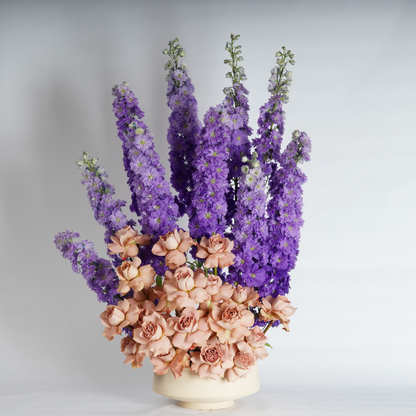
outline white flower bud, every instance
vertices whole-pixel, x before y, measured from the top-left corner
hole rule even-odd
[[[249,170],[249,167],[247,165],[243,165],[245,166],[242,166],[241,170],[243,174],[247,174]]]
[[[245,163],[247,163],[249,159],[248,158],[247,156],[243,156],[242,158],[242,162]]]
[[[256,161],[252,163],[254,164],[252,164],[254,168],[256,168],[260,167],[260,162],[256,160]]]

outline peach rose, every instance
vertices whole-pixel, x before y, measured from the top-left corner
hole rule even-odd
[[[231,298],[234,302],[245,305],[247,307],[252,307],[257,306],[259,297],[258,293],[257,293],[253,287],[242,287],[241,285],[237,285],[239,286],[234,287],[234,291],[232,296]]]
[[[144,288],[150,288],[153,284],[156,273],[151,265],[145,265],[141,266],[141,259],[137,257],[134,257],[133,261],[125,261],[119,266],[116,269],[117,276],[119,277],[120,281],[117,291],[123,295],[128,293],[132,289],[136,292],[140,291]]]
[[[139,251],[138,245],[146,245],[150,244],[150,237],[148,234],[144,235],[138,235],[138,231],[134,230],[129,226],[126,226],[121,229],[115,232],[115,236],[110,237],[113,242],[108,244],[109,254],[114,255],[120,253],[121,260],[125,260],[129,257],[136,257]]]
[[[250,335],[250,331],[249,327],[253,326],[254,322],[254,316],[252,312],[248,310],[243,305],[239,305],[230,300],[215,306],[210,313],[208,320],[208,323],[210,327],[217,335],[221,343],[231,344],[244,339],[244,337]]]
[[[233,382],[241,377],[245,378],[251,371],[256,362],[256,358],[252,351],[250,346],[244,342],[240,342],[232,346],[238,349],[234,357],[234,366],[226,371],[226,377],[229,382]]]
[[[171,348],[167,354],[162,354],[151,358],[150,360],[154,365],[154,372],[159,375],[163,375],[167,373],[169,369],[170,369],[176,380],[181,376],[183,369],[190,366],[190,358],[189,354],[185,351],[180,349]]]
[[[208,342],[207,346],[201,348],[201,352],[195,351],[191,351],[191,370],[197,373],[202,378],[211,378],[215,380],[219,377],[224,377],[225,371],[233,366],[233,350],[227,345],[218,343],[217,337],[212,337]]]
[[[265,347],[265,345],[268,339],[263,332],[259,327],[256,326],[251,329],[251,332],[249,336],[244,338],[246,342],[252,349],[252,353],[258,358],[263,360],[269,355]]]
[[[159,241],[152,247],[152,253],[158,256],[165,256],[165,265],[170,269],[175,269],[186,262],[186,258],[184,254],[191,246],[196,244],[190,236],[189,233],[182,230],[175,230],[173,232],[169,232],[165,235],[159,237]]]
[[[212,333],[208,326],[207,317],[204,318],[205,312],[201,310],[197,310],[193,307],[183,309],[180,317],[172,317],[171,320],[174,324],[175,333],[172,339],[172,342],[174,346],[184,350],[190,349],[192,345],[196,345],[199,347],[204,346]]]
[[[137,322],[138,316],[139,311],[137,305],[128,301],[129,300],[124,299],[123,301],[118,302],[118,306],[112,305],[108,305],[105,311],[101,313],[100,317],[103,324],[106,327],[102,335],[109,339],[107,340],[112,340],[116,334],[120,335],[124,327],[129,325],[133,325]]]
[[[141,367],[145,358],[145,354],[140,354],[138,350],[139,346],[131,337],[127,336],[121,339],[121,351],[126,357],[124,364],[128,364],[131,363],[132,368],[136,369]]]
[[[227,238],[222,238],[218,233],[208,239],[206,237],[202,237],[200,242],[201,243],[197,245],[198,249],[196,255],[197,258],[206,259],[204,265],[207,268],[212,268],[217,267],[224,268],[232,265],[234,260],[235,256],[231,251],[234,247],[234,243]]]
[[[210,297],[206,302],[201,303],[199,307],[207,312],[211,310],[216,304],[222,301],[229,300],[232,295],[234,290],[233,286],[227,283],[223,283],[220,277],[215,275],[210,274],[207,278],[207,283],[205,289]]]
[[[266,321],[274,321],[279,320],[283,326],[283,329],[289,332],[289,321],[288,317],[293,315],[297,308],[293,308],[290,304],[290,302],[286,296],[277,295],[279,296],[276,298],[271,297],[273,296],[268,296],[262,299],[262,304],[259,305],[260,307],[261,320]]]
[[[168,337],[174,333],[173,326],[168,324],[161,314],[154,312],[149,315],[143,317],[141,326],[133,330],[133,338],[137,343],[141,344],[139,348],[139,352],[149,356],[153,354],[155,356],[168,353],[172,345]]]
[[[193,270],[186,266],[181,266],[173,273],[170,271],[166,271],[165,275],[164,290],[167,295],[167,300],[176,302],[177,308],[179,310],[188,307],[194,307],[197,303],[201,303],[209,299],[209,296],[205,290],[207,279],[203,271],[199,269],[194,272]]]

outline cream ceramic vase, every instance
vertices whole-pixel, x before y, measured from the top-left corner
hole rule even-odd
[[[190,368],[185,368],[180,378],[175,379],[170,371],[166,374],[161,376],[154,374],[153,381],[153,391],[163,396],[173,399],[178,400],[178,405],[185,408],[194,409],[220,409],[230,407],[234,405],[234,400],[250,395],[258,391],[260,387],[257,362],[251,372],[246,378],[240,378],[233,383],[223,378],[219,377],[215,380],[208,378],[200,378],[197,373],[191,371]]]

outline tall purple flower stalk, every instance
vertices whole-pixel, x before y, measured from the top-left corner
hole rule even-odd
[[[252,286],[257,289],[267,282],[271,273],[270,266],[268,266],[268,252],[265,248],[267,244],[268,232],[266,213],[267,196],[265,191],[266,183],[266,179],[264,174],[257,159],[257,155],[255,152],[249,166],[245,164],[242,168],[242,175],[239,182],[239,189],[237,195],[237,208],[233,230],[235,241],[235,248],[234,252],[236,256],[234,263],[229,269],[230,274],[226,281],[239,284],[245,286]]]
[[[290,277],[289,272],[294,268],[299,250],[300,230],[303,224],[302,215],[302,186],[307,180],[306,176],[297,165],[310,160],[311,143],[309,138],[305,133],[295,130],[292,135],[292,140],[280,157],[281,167],[272,176],[270,187],[270,193],[272,197],[268,204],[269,220],[269,248],[270,262],[273,272],[272,279],[260,293],[261,297],[270,294],[274,296],[288,294]]]
[[[268,101],[261,107],[258,122],[259,127],[257,132],[258,136],[253,140],[253,144],[258,155],[261,166],[266,175],[270,175],[272,171],[274,163],[279,160],[284,129],[285,113],[282,108],[282,104],[288,102],[289,98],[288,88],[291,84],[292,80],[292,73],[286,69],[288,63],[292,65],[295,63],[293,54],[283,46],[283,52],[277,52],[277,65],[271,71],[268,89],[271,95]]]
[[[226,96],[223,102],[223,114],[222,121],[229,139],[228,180],[231,185],[226,197],[227,201],[227,214],[226,218],[228,226],[232,225],[236,211],[237,194],[239,186],[239,178],[241,174],[241,169],[243,165],[242,158],[250,156],[250,144],[249,137],[252,133],[252,129],[248,125],[249,118],[248,91],[241,82],[247,79],[244,69],[239,63],[244,60],[241,54],[241,45],[234,45],[240,36],[231,34],[231,41],[226,43],[225,49],[230,55],[230,59],[224,60],[224,63],[229,65],[231,70],[225,75],[232,80],[232,87],[227,87],[223,89]]]
[[[78,159],[77,164],[80,167],[85,166],[82,176],[81,183],[86,186],[88,198],[94,214],[95,218],[99,224],[106,228],[104,240],[107,244],[111,242],[111,237],[115,232],[127,225],[135,225],[134,221],[128,220],[120,208],[126,205],[125,201],[113,198],[115,191],[114,187],[108,182],[108,176],[104,168],[97,165],[98,158],[91,158],[87,152],[84,152],[81,158]],[[113,256],[116,266],[119,262],[118,256]]]
[[[97,253],[94,249],[93,243],[86,240],[79,242],[74,242],[73,239],[79,237],[78,233],[67,231],[55,235],[55,245],[61,252],[64,258],[68,259],[72,266],[73,271],[82,274],[89,288],[96,293],[99,301],[114,305],[123,297],[117,291],[119,280],[114,269],[109,261],[99,257]]]
[[[185,56],[185,51],[179,44],[177,39],[169,42],[169,49],[165,49],[163,53],[169,56],[170,60],[166,64],[164,68],[168,70],[167,81],[167,95],[168,100],[167,104],[172,111],[169,120],[169,127],[167,137],[168,142],[170,146],[169,158],[171,169],[171,182],[174,188],[178,193],[175,200],[179,208],[180,215],[188,213],[190,209],[193,185],[194,162],[197,139],[201,129],[201,124],[198,118],[198,111],[197,102],[194,96],[194,87],[189,76],[185,63],[179,64],[178,59]]]
[[[221,104],[216,107],[211,107],[204,116],[204,126],[201,131],[200,138],[196,151],[196,156],[194,160],[194,167],[195,169],[193,178],[194,184],[192,199],[192,210],[189,217],[189,226],[191,235],[195,238],[199,238],[203,236],[209,237],[217,233],[224,235],[227,226],[225,217],[227,210],[227,204],[226,195],[230,187],[228,180],[228,174],[229,170],[227,161],[229,156],[228,141],[229,137],[221,120],[223,114]]]
[[[127,173],[129,186],[132,193],[132,201],[131,210],[137,214],[142,228],[142,234],[151,234],[153,243],[157,241],[158,237],[177,228],[176,223],[179,214],[177,205],[170,191],[169,184],[164,178],[165,170],[160,162],[159,156],[155,150],[152,136],[148,128],[141,119],[144,114],[138,106],[138,101],[126,82],[113,87],[113,94],[115,98],[113,104],[113,109],[117,119],[118,134],[122,142],[124,167]],[[142,260],[150,262],[159,274],[163,274],[165,270],[163,259],[153,255],[149,249],[144,249],[141,253]]]

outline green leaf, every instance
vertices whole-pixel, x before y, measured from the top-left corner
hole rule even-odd
[[[265,347],[266,346],[270,348],[273,349],[273,348],[269,343],[265,343]]]
[[[157,275],[156,278],[156,282],[157,286],[162,287],[162,277],[159,275]]]

